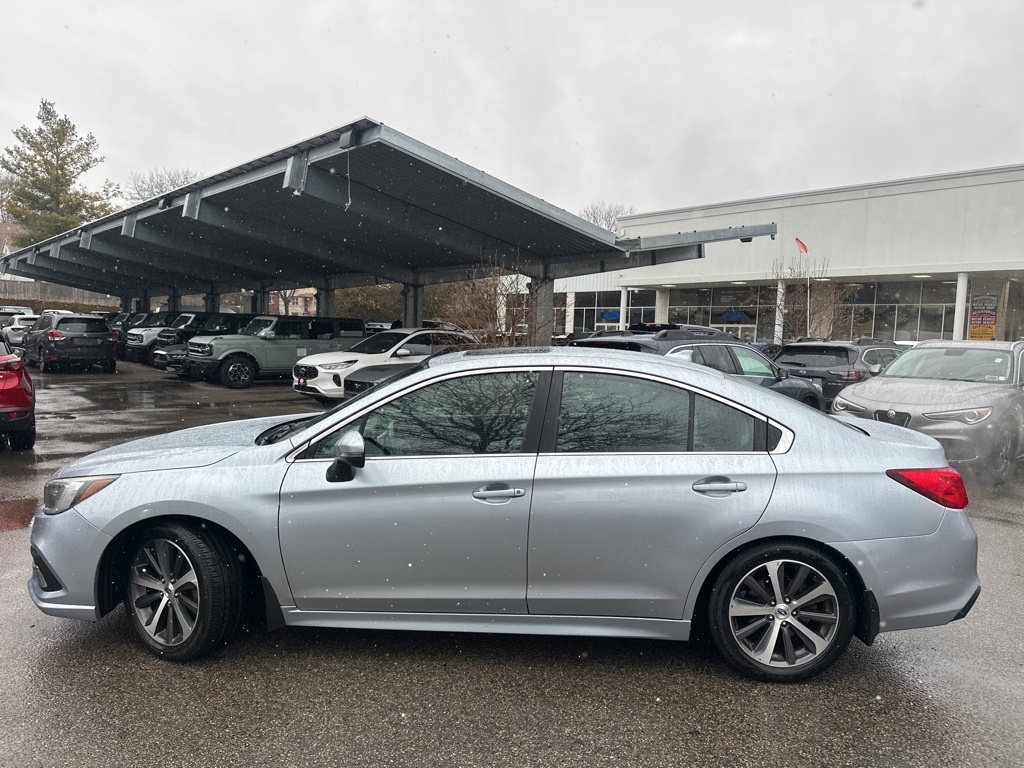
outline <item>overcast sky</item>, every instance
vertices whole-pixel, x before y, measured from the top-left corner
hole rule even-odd
[[[179,0],[162,4],[137,0],[0,0],[3,64],[0,68],[0,147],[13,143],[12,129],[33,124],[43,97],[97,139],[106,162],[86,180],[92,186],[158,167],[189,167],[209,175],[367,115],[569,211],[600,200],[635,206],[641,212],[910,177],[1024,163],[1021,74],[1024,70],[1024,3],[1019,0],[830,0],[570,1],[308,0]]]

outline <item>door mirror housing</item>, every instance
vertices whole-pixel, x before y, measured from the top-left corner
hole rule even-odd
[[[394,353],[394,357],[402,358],[403,357],[408,357],[412,354],[409,349],[404,348],[400,348]]]
[[[783,368],[775,368],[776,375],[776,379],[779,380],[787,379],[790,374],[788,370]]]
[[[884,367],[880,364],[876,364],[871,366],[867,369],[869,374],[873,376],[880,374]]]
[[[362,436],[357,430],[346,433],[338,440],[333,449],[335,459],[328,468],[326,478],[328,482],[350,482],[354,477],[354,469],[365,467],[365,444]]]
[[[25,357],[26,351],[23,347],[12,347],[11,349],[13,354],[19,358],[19,359],[23,359]]]

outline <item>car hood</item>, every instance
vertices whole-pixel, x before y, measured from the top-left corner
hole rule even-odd
[[[1006,390],[1008,385],[1004,383],[949,381],[926,379],[910,379],[887,377],[883,375],[847,387],[840,396],[856,402],[884,404],[888,407],[909,406],[932,406],[961,405],[968,406]]]
[[[192,428],[135,440],[90,454],[63,467],[54,477],[70,477],[105,474],[117,474],[208,466],[223,460],[243,449],[253,446],[258,435],[272,426],[307,414],[293,414],[288,416],[279,416],[256,419],[234,421]]]
[[[378,354],[358,353],[354,353],[342,351],[334,351],[310,355],[303,358],[298,361],[297,365],[308,365],[315,366],[350,361],[361,362],[359,363],[370,361],[379,362],[382,356]]]

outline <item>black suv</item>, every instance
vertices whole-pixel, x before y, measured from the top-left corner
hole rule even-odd
[[[682,357],[692,362],[714,368],[728,374],[742,376],[752,382],[797,400],[819,410],[824,410],[824,399],[820,387],[805,379],[790,378],[788,371],[777,366],[749,345],[722,331],[702,326],[680,326],[645,335],[642,330],[630,331],[622,335],[594,337],[571,342],[571,346],[621,349]]]
[[[103,318],[86,314],[50,314],[44,312],[36,322],[32,329],[26,332],[23,339],[23,345],[26,350],[26,360],[29,365],[38,364],[42,373],[57,365],[75,365],[88,366],[99,363],[108,373],[116,370],[115,353],[115,334]]]
[[[809,379],[821,386],[828,407],[839,392],[849,384],[861,381],[877,374],[903,351],[895,342],[873,338],[859,338],[852,341],[821,341],[784,344],[774,358],[776,364],[787,369],[792,376]]]

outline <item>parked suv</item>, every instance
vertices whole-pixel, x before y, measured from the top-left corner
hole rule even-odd
[[[99,364],[108,372],[114,372],[116,368],[115,355],[115,334],[103,318],[85,314],[58,314],[44,313],[24,338],[27,363],[38,364],[42,373],[54,366],[67,364],[87,366]]]
[[[293,369],[293,390],[310,396],[320,401],[345,398],[344,382],[347,375],[367,366],[420,362],[440,350],[467,346],[475,343],[475,338],[460,331],[426,328],[404,328],[378,332],[343,352],[332,352],[312,355],[299,360]]]
[[[251,386],[259,376],[287,375],[299,359],[315,353],[344,350],[366,337],[365,323],[362,319],[340,318],[285,317],[261,315],[253,319],[239,334],[198,336],[189,341],[186,363],[191,374],[197,378],[216,379],[229,388],[245,388]]]
[[[30,450],[35,444],[35,406],[33,385],[22,359],[23,350],[19,348],[17,352],[4,340],[0,338],[0,440],[6,435],[13,450]]]
[[[809,379],[821,387],[828,407],[840,391],[852,383],[864,380],[881,372],[884,367],[901,354],[902,349],[892,341],[870,338],[860,338],[853,341],[806,342],[785,344],[773,359],[776,364],[787,369],[791,375]]]
[[[240,333],[254,317],[253,315],[228,313],[216,313],[208,316],[200,325],[167,328],[160,331],[152,357],[152,363],[155,368],[173,373],[188,374],[185,363],[187,355],[187,342],[196,336],[232,335]]]
[[[13,347],[21,347],[23,344],[23,339],[24,335],[35,323],[39,319],[39,315],[29,314],[11,316],[4,325],[0,329],[0,335]]]
[[[692,362],[714,368],[725,373],[736,375],[795,399],[819,410],[825,409],[821,388],[808,381],[790,378],[787,371],[778,367],[747,344],[722,331],[702,326],[681,326],[677,328],[662,330],[650,335],[635,331],[617,336],[596,336],[571,342],[571,346],[621,349],[684,357]]]
[[[134,328],[127,333],[125,352],[125,359],[132,361],[147,363],[152,365],[154,361],[154,353],[160,343],[160,335],[169,332],[173,333],[180,329],[191,329],[190,337],[195,334],[195,330],[209,317],[209,313],[191,312],[185,311],[174,317],[172,313],[158,325],[147,323],[142,326]]]

